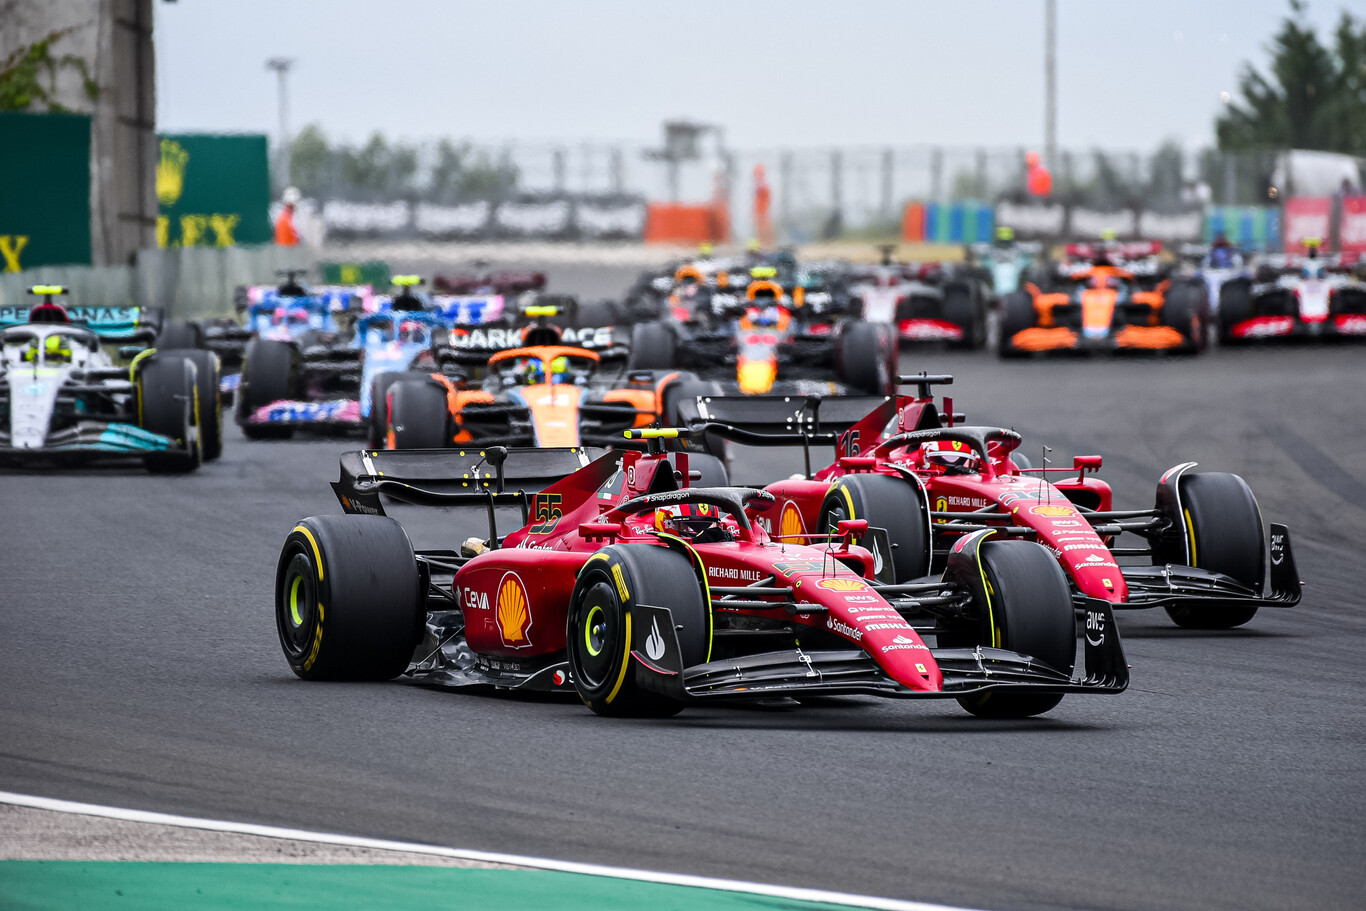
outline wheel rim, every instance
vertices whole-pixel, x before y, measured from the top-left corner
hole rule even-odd
[[[613,609],[616,603],[611,586],[603,582],[598,582],[589,588],[583,597],[583,621],[575,643],[579,658],[578,674],[588,689],[599,689],[609,680],[621,634],[618,624],[619,611]]]
[[[837,502],[829,506],[826,514],[825,531],[828,534],[838,534],[838,527],[840,522],[848,519],[848,515],[842,502]]]
[[[284,644],[291,658],[301,658],[307,651],[314,631],[318,603],[316,575],[312,562],[306,553],[299,551],[294,554],[286,569],[279,600],[278,618]]]

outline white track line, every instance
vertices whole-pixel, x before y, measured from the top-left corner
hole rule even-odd
[[[681,874],[664,873],[517,855],[458,849],[423,844],[322,833],[279,827],[205,819],[75,802],[0,791],[0,803],[58,812],[101,817],[135,822],[352,847],[426,854],[436,856],[654,883],[753,894],[798,901],[820,902],[889,911],[972,911],[954,906],[862,896],[852,894]]]

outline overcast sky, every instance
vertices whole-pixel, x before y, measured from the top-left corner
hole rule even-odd
[[[359,141],[375,130],[409,140],[445,136],[478,140],[658,141],[661,120],[682,117],[724,125],[734,147],[918,144],[1040,146],[1043,138],[1043,0],[961,0],[946,2],[847,0],[480,0],[188,0],[156,4],[158,126],[162,131],[276,131],[276,79],[263,65],[268,56],[295,58],[290,81],[291,128],[317,122],[333,136]],[[1267,42],[1288,10],[1286,0],[1151,0],[1123,3],[1058,0],[1059,145],[1073,148],[1150,149],[1169,137],[1192,148],[1211,143],[1221,92],[1233,92],[1242,62],[1265,65]],[[1343,9],[1343,3],[1311,0],[1308,18],[1327,40]]]

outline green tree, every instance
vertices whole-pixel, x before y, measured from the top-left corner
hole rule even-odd
[[[1246,63],[1239,79],[1240,99],[1230,104],[1215,124],[1220,150],[1238,151],[1270,147],[1310,149],[1360,154],[1366,151],[1366,22],[1359,22],[1344,11],[1331,48],[1321,42],[1310,27],[1300,23],[1307,6],[1302,0],[1290,0],[1291,12],[1269,44],[1270,66],[1266,75]]]
[[[318,125],[312,124],[302,129],[291,142],[290,163],[290,182],[308,196],[320,196],[326,189],[332,166],[332,153],[325,133]]]

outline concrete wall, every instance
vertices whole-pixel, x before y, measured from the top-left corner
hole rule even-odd
[[[155,76],[151,0],[0,0],[0,60],[56,32],[66,30],[50,47],[54,59],[71,53],[84,61],[99,90],[94,101],[86,94],[81,73],[73,67],[60,67],[49,89],[55,102],[71,110],[92,115],[91,172],[91,225],[92,255],[95,265],[130,265],[137,250],[154,245],[157,208],[154,177],[157,154],[155,131]],[[47,110],[41,103],[32,110]]]

